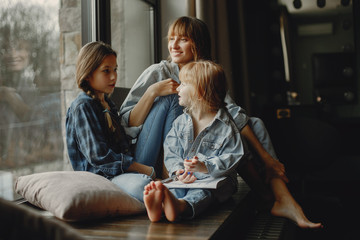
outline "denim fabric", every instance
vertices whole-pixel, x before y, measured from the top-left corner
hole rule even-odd
[[[156,100],[143,125],[142,131],[140,133],[138,137],[135,152],[135,158],[137,162],[150,166],[155,166],[157,160],[165,138],[167,134],[170,130],[172,126],[173,121],[183,112],[182,107],[178,103],[178,95],[174,94],[162,97],[161,97]]]
[[[164,150],[165,166],[169,171],[169,175],[173,175],[178,169],[184,169],[183,160],[188,157],[190,158],[197,156],[200,161],[204,162],[208,170],[208,174],[200,173],[194,173],[198,179],[203,179],[210,176],[217,177],[228,176],[231,182],[216,190],[194,189],[171,189],[175,196],[186,200],[191,206],[193,210],[193,216],[197,215],[205,209],[214,201],[214,197],[213,193],[217,191],[221,192],[219,199],[224,200],[228,199],[236,190],[237,185],[236,176],[237,176],[236,169],[244,153],[242,142],[238,128],[235,124],[229,117],[228,113],[224,109],[220,109],[211,123],[194,139],[192,118],[186,111],[175,120],[172,128],[168,134],[164,143]]]
[[[68,110],[66,117],[66,138],[68,153],[73,169],[79,171],[89,171],[103,176],[107,178],[111,178],[124,172],[130,166],[133,161],[133,157],[129,151],[130,146],[123,130],[124,137],[119,143],[109,131],[105,118],[102,105],[96,100],[92,98],[82,91],[72,103]],[[114,104],[110,100],[106,98],[111,108],[111,113],[120,123],[120,117],[117,116],[117,111]]]
[[[170,189],[171,193],[173,193],[176,198],[185,200],[191,206],[192,210],[192,215],[190,216],[185,216],[185,218],[187,218],[191,219],[197,216],[206,210],[214,201],[213,195],[211,190],[205,189],[192,189],[194,188],[185,189],[173,188],[175,189]]]
[[[180,83],[179,77],[179,69],[177,64],[164,60],[157,64],[154,64],[147,68],[139,77],[129,92],[129,94],[120,108],[120,114],[126,123],[128,124],[130,112],[138,102],[148,88],[148,87],[157,82],[170,78]]]
[[[177,188],[169,189],[174,195],[177,199],[182,199],[188,202],[192,209],[192,216],[185,216],[190,219],[199,215],[203,212],[216,201],[221,202],[228,200],[230,196],[236,192],[237,183],[228,178],[226,182],[220,188],[216,189],[183,189]]]
[[[274,159],[278,159],[269,134],[266,128],[264,123],[261,119],[253,117],[251,117],[248,123],[250,127],[253,131],[255,135],[259,141],[265,149]]]
[[[144,187],[152,181],[152,179],[148,176],[144,174],[132,173],[124,173],[113,178],[113,179],[110,180],[115,184],[121,189],[125,192],[142,202],[143,202],[143,195]]]
[[[194,139],[193,132],[193,125],[191,116],[185,112],[174,121],[173,127],[168,134],[164,143],[164,153],[165,165],[171,175],[178,170],[184,168],[183,162],[186,157],[192,158],[196,155],[199,159],[199,160],[204,162],[208,170],[208,175],[202,176],[198,176],[202,178],[210,176],[214,177],[231,176],[236,177],[236,173],[235,169],[244,153],[241,137],[238,129],[227,113],[224,109],[220,109],[212,122]]]
[[[175,96],[172,96],[170,100],[165,97],[160,97],[156,99],[152,108],[148,116],[143,125],[137,127],[137,131],[141,130],[137,140],[135,156],[136,161],[149,165],[154,166],[154,162],[158,159],[161,144],[168,132],[170,125],[177,115],[182,113],[178,111],[181,107],[173,101]],[[170,78],[180,83],[179,77],[179,69],[177,64],[164,60],[157,64],[154,64],[145,70],[136,81],[120,109],[120,114],[126,126],[128,125],[129,117],[131,111],[143,95],[148,87],[157,82]],[[248,117],[245,113],[244,109],[236,105],[228,94],[225,99],[227,105],[227,109],[234,119],[235,124],[241,129],[245,126],[248,120]],[[128,127],[124,130],[132,129],[136,129],[136,127],[129,128]],[[170,113],[172,114],[170,116],[166,115]],[[165,104],[165,106],[161,106],[161,104]]]

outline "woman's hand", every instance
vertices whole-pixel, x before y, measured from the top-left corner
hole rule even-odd
[[[172,94],[177,93],[176,89],[179,85],[177,82],[169,78],[165,80],[155,83],[148,87],[144,94],[139,101],[134,107],[131,111],[128,124],[131,126],[139,126],[144,123],[145,120],[153,105],[155,99],[159,96],[164,96]]]
[[[275,177],[280,178],[285,182],[288,183],[289,181],[287,177],[285,172],[285,168],[283,164],[279,161],[272,158],[265,161],[266,175],[266,181],[267,183],[270,179]]]
[[[160,96],[164,96],[177,93],[177,90],[176,90],[179,85],[176,81],[170,78],[153,84],[146,90],[149,91],[156,97]]]
[[[192,183],[197,179],[193,174],[193,172],[187,171],[183,170],[185,169],[181,169],[177,171],[176,172],[176,173],[178,180],[184,183],[189,184],[187,183]]]

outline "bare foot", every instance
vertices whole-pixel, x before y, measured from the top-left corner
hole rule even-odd
[[[324,226],[320,223],[314,223],[309,220],[308,220],[299,204],[293,199],[291,198],[284,197],[279,200],[276,200],[271,210],[271,214],[275,216],[283,217],[287,218],[291,220],[295,223],[301,228],[321,228]]]
[[[163,185],[158,187],[156,182],[153,182],[153,181],[144,187],[144,201],[148,216],[150,220],[150,221],[155,222],[159,221],[161,219],[163,211],[163,207],[162,205],[164,197],[164,187]]]
[[[167,220],[173,222],[177,220],[179,216],[180,216],[187,210],[188,206],[187,202],[184,200],[180,199],[180,200],[175,197],[169,190],[169,189],[164,186],[161,182],[157,182],[157,187],[165,189],[164,190],[164,196],[163,207]]]

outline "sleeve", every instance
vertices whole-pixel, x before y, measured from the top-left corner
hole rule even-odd
[[[178,135],[178,131],[176,130],[176,126],[179,119],[178,117],[178,119],[174,121],[173,125],[166,138],[164,142],[164,162],[170,176],[175,172],[180,169],[184,169],[183,159],[184,153],[184,147],[182,144]]]
[[[154,64],[146,69],[139,77],[133,86],[130,90],[128,95],[120,108],[120,114],[123,122],[127,127],[128,125],[130,113],[131,111],[138,102],[140,99],[144,94],[148,87],[157,82],[161,80],[161,72],[158,68],[158,64]],[[141,129],[141,125],[140,127],[136,127]]]
[[[94,108],[88,103],[82,103],[74,110],[74,124],[79,150],[84,155],[88,162],[97,172],[101,172],[108,177],[112,177],[121,174],[130,166],[133,161],[133,157],[131,156],[120,153],[116,153],[107,145],[106,137]]]
[[[207,168],[210,175],[215,178],[229,175],[234,172],[244,154],[243,146],[240,135],[237,130],[237,132],[226,138],[217,156],[206,156],[200,153],[197,155],[200,161],[204,162]]]
[[[241,130],[247,123],[249,119],[244,109],[237,105],[236,104],[231,97],[230,97],[228,93],[225,98],[226,107],[228,111],[234,120],[235,123],[238,129],[241,131]]]

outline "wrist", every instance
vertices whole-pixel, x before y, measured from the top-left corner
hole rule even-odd
[[[153,181],[156,177],[156,173],[154,167],[150,167],[151,169],[150,175],[149,175],[152,180],[153,178]]]

